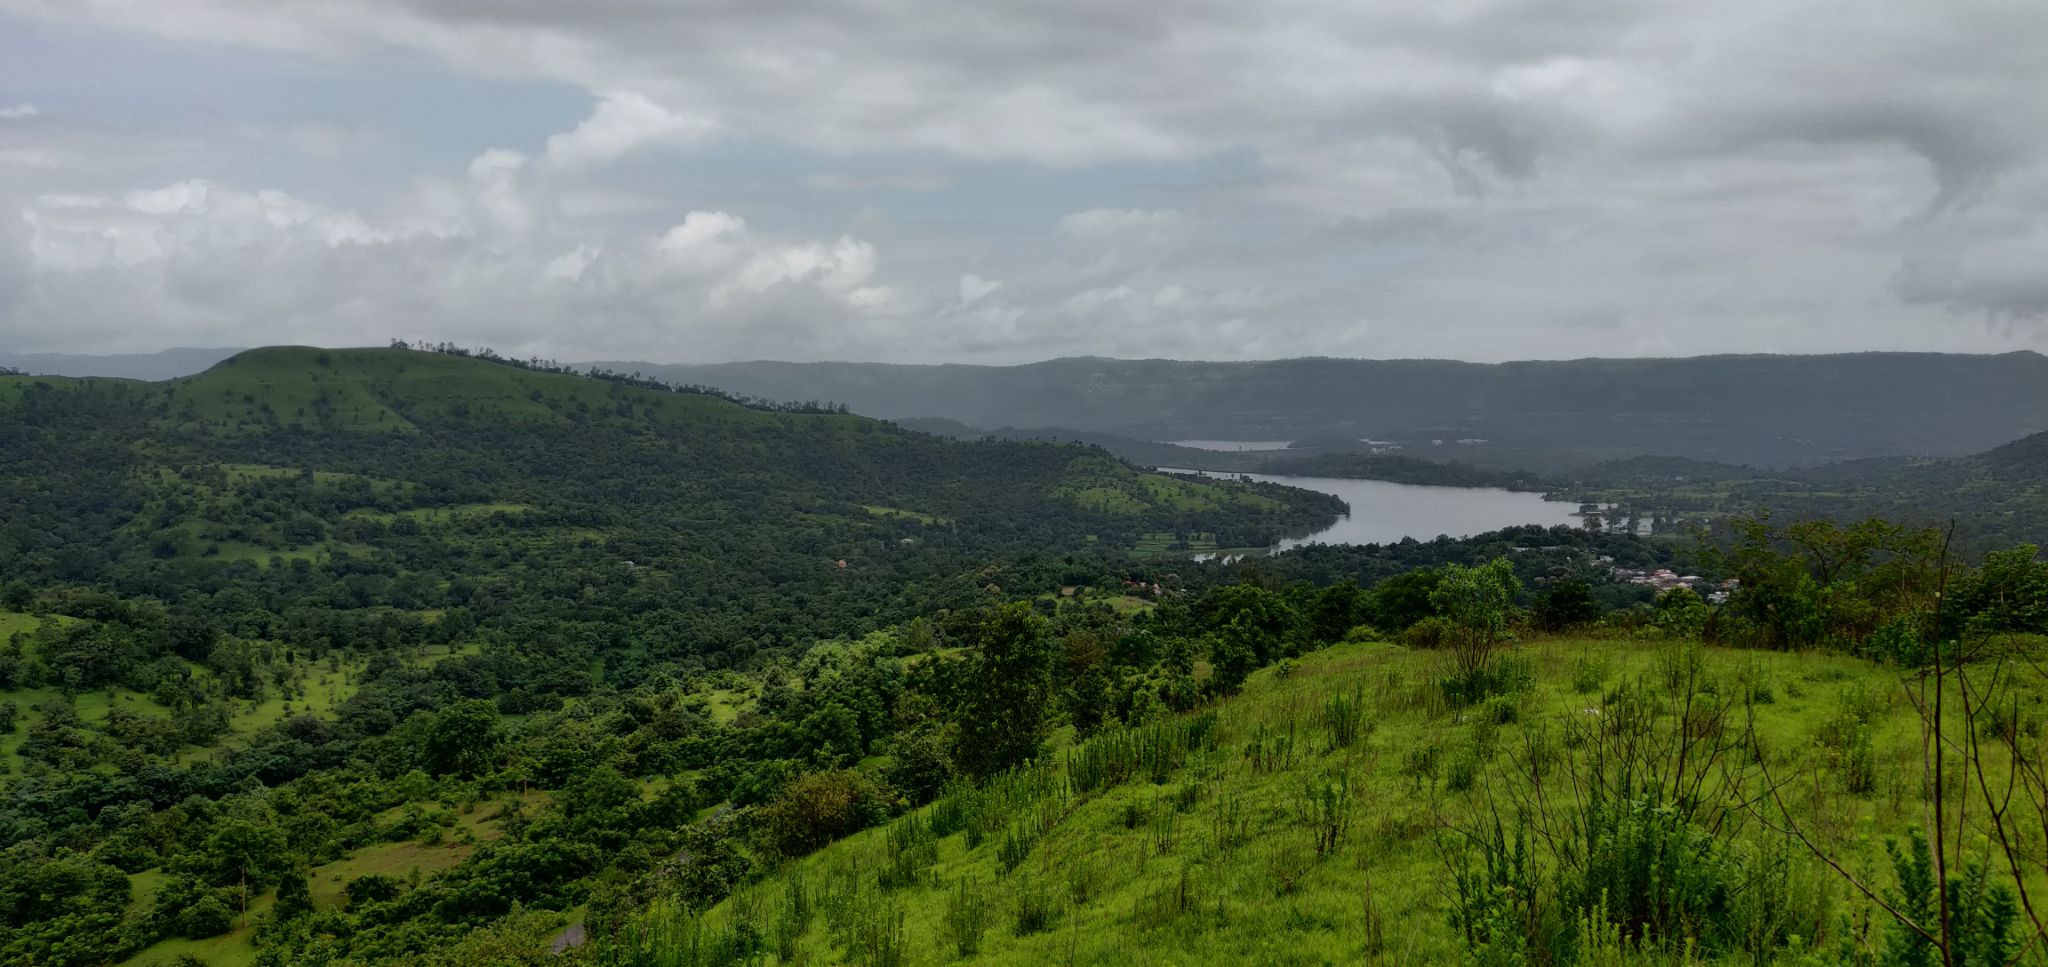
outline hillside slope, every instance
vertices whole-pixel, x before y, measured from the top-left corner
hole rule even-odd
[[[699,917],[657,907],[646,933],[629,933],[619,963],[710,964],[755,944],[763,963],[1285,964],[1470,962],[1458,920],[1458,877],[1475,875],[1473,846],[1546,801],[1553,827],[1524,831],[1532,876],[1549,876],[1570,844],[1591,776],[1633,766],[1664,782],[1717,773],[1723,746],[1741,742],[1728,702],[1738,688],[1755,698],[1756,729],[1782,775],[1812,773],[1812,790],[1796,794],[1799,808],[1828,810],[1817,834],[1872,882],[1888,883],[1881,842],[1917,821],[1914,721],[1892,673],[1859,661],[1637,643],[1546,641],[1523,649],[1528,688],[1461,711],[1446,707],[1438,687],[1441,655],[1376,643],[1341,643],[1255,675],[1242,694],[1211,710],[1098,737],[978,792],[957,792],[906,818],[833,844]],[[1707,962],[1802,962],[1796,953],[1848,941],[1839,918],[1866,908],[1820,866],[1747,821],[1732,801],[1685,813],[1724,832],[1729,863],[1772,872],[1776,891],[1726,915],[1742,920],[1747,937],[1710,936]],[[1845,715],[1881,772],[1845,794],[1839,760]],[[1709,737],[1691,771],[1663,737],[1682,721]],[[1603,721],[1647,744],[1638,747],[1603,738]],[[1541,793],[1530,783],[1529,768],[1549,770]]]

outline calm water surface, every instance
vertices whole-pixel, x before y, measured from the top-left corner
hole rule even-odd
[[[1169,442],[1176,446],[1212,451],[1229,452],[1282,450],[1291,446],[1291,441],[1250,441],[1228,440],[1179,440]]]
[[[1408,537],[1426,541],[1441,535],[1461,537],[1523,524],[1579,526],[1575,503],[1546,501],[1538,494],[1495,489],[1414,485],[1356,479],[1220,473],[1185,470],[1165,471],[1234,478],[1240,476],[1336,495],[1348,504],[1351,512],[1329,528],[1306,537],[1281,541],[1277,551],[1312,543],[1392,543]]]

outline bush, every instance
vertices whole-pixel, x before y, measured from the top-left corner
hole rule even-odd
[[[235,906],[222,896],[222,891],[217,890],[208,892],[179,915],[179,930],[185,937],[196,940],[210,938],[226,932],[233,927],[236,915]]]
[[[1033,881],[1026,880],[1018,883],[1013,931],[1018,938],[1050,930],[1058,913],[1058,900],[1053,891]]]
[[[1945,889],[1952,937],[1951,962],[1958,965],[2009,964],[2019,949],[2015,931],[2019,921],[2016,899],[2011,889],[1990,883],[1984,867],[1973,863],[1948,878]],[[1898,882],[1898,890],[1889,897],[1891,905],[1920,924],[1937,924],[1939,904],[1935,874],[1926,837],[1917,830],[1910,830],[1906,847],[1892,840],[1884,844]],[[1898,923],[1887,923],[1881,963],[1886,967],[1917,967],[1944,962],[1938,949],[1918,933]]]
[[[955,770],[944,740],[936,732],[925,730],[897,738],[891,749],[892,761],[884,771],[884,778],[912,807],[932,802],[953,778]]]
[[[1710,928],[1725,921],[1739,873],[1712,835],[1688,822],[1679,811],[1649,798],[1598,803],[1588,811],[1583,868],[1564,888],[1567,899],[1582,913],[1602,907],[1624,941],[1673,949],[1708,942]]]
[[[387,875],[372,873],[349,881],[344,890],[350,909],[354,910],[370,904],[395,899],[401,892],[399,881]]]
[[[1527,661],[1500,658],[1483,665],[1452,671],[1438,681],[1447,702],[1453,707],[1461,708],[1483,702],[1494,696],[1507,696],[1524,691],[1534,684],[1534,670]]]
[[[973,884],[964,878],[956,882],[954,890],[949,894],[943,920],[943,931],[949,943],[961,958],[976,956],[980,951],[981,938],[992,919],[992,906],[987,898],[987,884]]]
[[[877,824],[888,816],[888,801],[878,784],[866,774],[852,770],[834,770],[803,775],[787,784],[779,796],[762,809],[762,830],[767,848],[786,857],[803,856],[839,838]]]
[[[1429,616],[1408,627],[1401,635],[1401,642],[1408,647],[1426,649],[1439,649],[1445,647],[1451,640],[1456,630],[1454,625],[1447,619],[1440,616]]]
[[[1588,694],[1600,691],[1609,673],[1609,665],[1605,658],[1587,653],[1574,659],[1571,670],[1571,684],[1574,692],[1580,694]]]

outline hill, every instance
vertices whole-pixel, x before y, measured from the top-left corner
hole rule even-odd
[[[238,560],[351,557],[390,580],[441,582],[506,573],[537,581],[549,567],[618,573],[630,560],[636,580],[672,584],[682,600],[722,613],[844,611],[832,598],[899,598],[907,583],[935,596],[975,593],[987,580],[973,576],[998,549],[1118,555],[1159,534],[1215,534],[1232,546],[1257,546],[1285,531],[1314,527],[1341,510],[1331,498],[1281,488],[1194,482],[1138,473],[1098,450],[1041,444],[950,442],[841,412],[753,408],[719,397],[412,350],[275,348],[240,353],[202,374],[157,384],[0,377],[0,431],[9,438],[0,473],[15,525],[0,534],[0,581],[50,573],[209,585]],[[776,593],[793,581],[818,581],[825,598],[812,601]],[[529,568],[492,556],[515,547]]]
[[[1235,363],[1080,358],[1006,367],[763,362],[686,366],[617,362],[609,366],[771,398],[829,398],[882,418],[944,417],[975,426],[1061,427],[1147,439],[1380,440],[1401,443],[1411,456],[1454,446],[1460,460],[1499,469],[1547,472],[1648,453],[1777,468],[1878,455],[1964,456],[2048,428],[2048,357],[2021,352],[1992,356],[1881,352],[1825,356],[1722,356],[1676,359],[1598,359],[1481,364],[1427,360],[1302,359]]]
[[[1883,846],[1917,821],[1917,722],[1892,673],[1853,660],[1636,643],[1549,640],[1521,649],[1522,686],[1462,710],[1434,690],[1443,667],[1435,655],[1372,642],[1344,642],[1254,675],[1243,693],[1207,710],[1081,741],[1046,761],[816,852],[700,916],[658,905],[643,932],[626,932],[616,963],[708,964],[752,945],[764,963],[1178,964],[1480,963],[1527,943],[1560,943],[1567,963],[1668,963],[1629,942],[1648,925],[1689,939],[1687,963],[1826,963],[1868,941],[1865,902],[1786,837],[1758,825],[1737,799],[1686,802],[1690,782],[1729,796],[1740,786],[1722,770],[1753,740],[1771,748],[1775,775],[1810,777],[1793,815],[1866,882],[1891,887]],[[1665,796],[1649,827],[1616,822],[1607,809],[1650,809],[1618,796]],[[1876,763],[1867,782],[1844,761]],[[1537,920],[1474,921],[1493,913]],[[1688,921],[1667,903],[1693,903]]]
[[[21,967],[782,963],[1333,961],[1881,963],[1863,955],[1903,941],[1769,824],[1793,821],[1865,879],[1931,904],[1932,880],[1876,851],[1928,811],[1916,750],[1954,742],[1918,734],[1911,709],[1944,680],[1921,672],[1962,640],[2001,690],[1956,694],[1969,772],[1995,786],[2009,756],[2034,756],[2045,692],[2034,663],[2048,628],[2048,566],[2025,550],[1957,568],[1932,536],[1880,524],[1749,533],[1726,549],[1573,528],[1521,527],[1461,540],[1314,547],[1270,559],[1203,563],[1190,554],[1329,521],[1337,502],[1288,488],[1148,475],[1089,445],[934,437],[816,404],[784,405],[454,352],[274,347],[171,381],[0,377],[0,965]],[[1962,963],[2009,963],[2019,936],[2007,891],[2033,875],[1957,866],[1947,881],[1980,948]],[[1974,467],[1988,475],[2031,467],[2036,451],[2015,446]],[[1863,461],[1874,472],[1931,472],[1926,462]]]
[[[1954,458],[1869,458],[1775,471],[1703,461],[1647,457],[1599,464],[1556,476],[1551,485],[1553,496],[1620,506],[1645,519],[1716,522],[1735,515],[1770,513],[1784,519],[1820,517],[1849,520],[1875,516],[1913,525],[1941,526],[1953,520],[1965,542],[1980,549],[2021,543],[2048,544],[2048,433],[2036,433],[1980,453]]]

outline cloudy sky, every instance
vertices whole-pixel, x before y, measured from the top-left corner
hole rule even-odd
[[[725,360],[738,358],[1014,361],[1078,354],[1219,359],[1327,355],[1477,359],[1864,349],[2048,350],[2048,2],[2017,0],[998,0],[0,0],[0,350],[102,352],[274,343],[379,344],[391,337],[445,339],[567,359]]]

